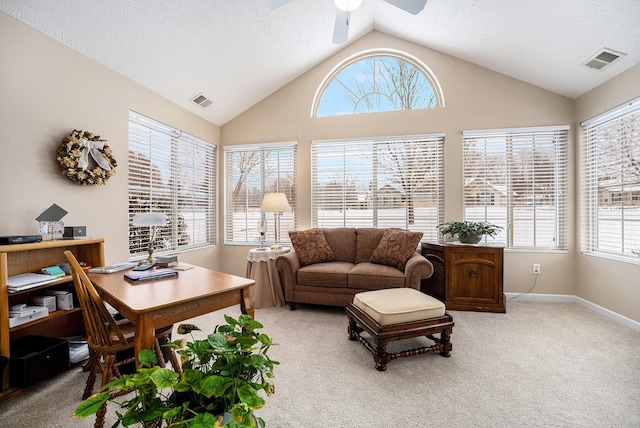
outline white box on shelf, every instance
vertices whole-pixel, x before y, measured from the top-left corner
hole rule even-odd
[[[50,314],[47,308],[43,306],[27,306],[24,311],[29,310],[32,312],[27,315],[16,317],[9,317],[9,326],[10,328],[18,326],[33,321],[46,317]]]
[[[57,309],[64,310],[70,310],[74,308],[73,299],[73,294],[70,292],[62,290],[44,290],[44,294],[52,296],[55,296],[56,300]]]
[[[38,295],[34,295],[29,298],[31,304],[35,306],[43,306],[47,308],[49,312],[53,312],[57,310],[56,296]]]

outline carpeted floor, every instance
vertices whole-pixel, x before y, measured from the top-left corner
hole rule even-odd
[[[429,354],[391,361],[386,372],[375,371],[371,354],[360,344],[347,339],[344,309],[302,305],[294,312],[287,307],[257,309],[256,318],[266,326],[262,331],[278,342],[269,355],[282,363],[274,369],[276,392],[258,413],[270,428],[301,427],[571,427],[640,427],[640,333],[616,323],[573,303],[508,302],[507,314],[450,311],[456,324],[452,335],[453,351],[450,358]],[[22,394],[0,403],[0,426],[5,428],[44,427],[91,427],[94,419],[74,420],[70,418],[83,390],[86,374],[76,367],[63,374],[29,388]],[[191,320],[207,333],[223,320],[223,312],[217,312]],[[225,313],[236,317],[239,310],[233,307]]]

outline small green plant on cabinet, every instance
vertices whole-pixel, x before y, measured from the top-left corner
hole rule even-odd
[[[157,367],[157,358],[152,350],[141,350],[139,354],[140,366],[135,374],[121,376],[110,381],[99,392],[81,403],[73,415],[81,418],[95,413],[106,401],[114,401],[110,398],[112,390],[133,392],[134,397],[119,404],[125,413],[116,412],[118,422],[113,427],[137,425],[145,428],[176,427],[203,428],[207,427],[246,428],[265,427],[265,421],[254,416],[253,411],[264,406],[266,400],[258,393],[263,390],[266,395],[274,394],[274,387],[270,380],[273,376],[273,368],[280,363],[271,359],[266,355],[273,342],[267,335],[255,331],[263,325],[244,314],[237,319],[225,315],[226,324],[217,326],[204,340],[177,340],[166,346],[176,349],[182,360],[183,376],[170,369]],[[179,326],[178,333],[187,334],[200,329],[192,325],[184,324]],[[223,424],[225,414],[232,419]]]
[[[484,235],[494,237],[503,227],[486,222],[466,221],[448,221],[437,226],[437,227],[442,235],[457,235],[460,242],[467,243],[471,243],[475,244],[479,242]]]

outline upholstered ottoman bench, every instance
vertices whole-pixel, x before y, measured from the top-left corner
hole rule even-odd
[[[433,352],[438,352],[445,357],[449,357],[452,349],[450,338],[454,324],[452,317],[445,312],[445,305],[440,301],[412,288],[392,288],[358,293],[354,297],[353,302],[346,307],[348,318],[348,335],[350,340],[358,340],[368,349],[372,352],[376,369],[380,371],[386,370],[386,365],[394,359]],[[387,352],[386,346],[391,342],[424,336],[433,341],[433,345],[392,353]],[[369,333],[372,343],[361,335],[363,331]],[[433,335],[439,333],[439,338]]]

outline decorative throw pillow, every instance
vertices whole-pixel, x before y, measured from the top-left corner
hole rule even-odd
[[[408,260],[416,250],[422,236],[422,232],[413,232],[405,230],[397,230],[387,229],[380,242],[374,251],[369,261],[373,263],[386,265],[394,267],[403,271]]]
[[[305,266],[317,263],[335,261],[336,259],[334,254],[327,242],[321,229],[311,229],[302,231],[289,231],[289,235],[294,249],[300,262],[301,266]]]

